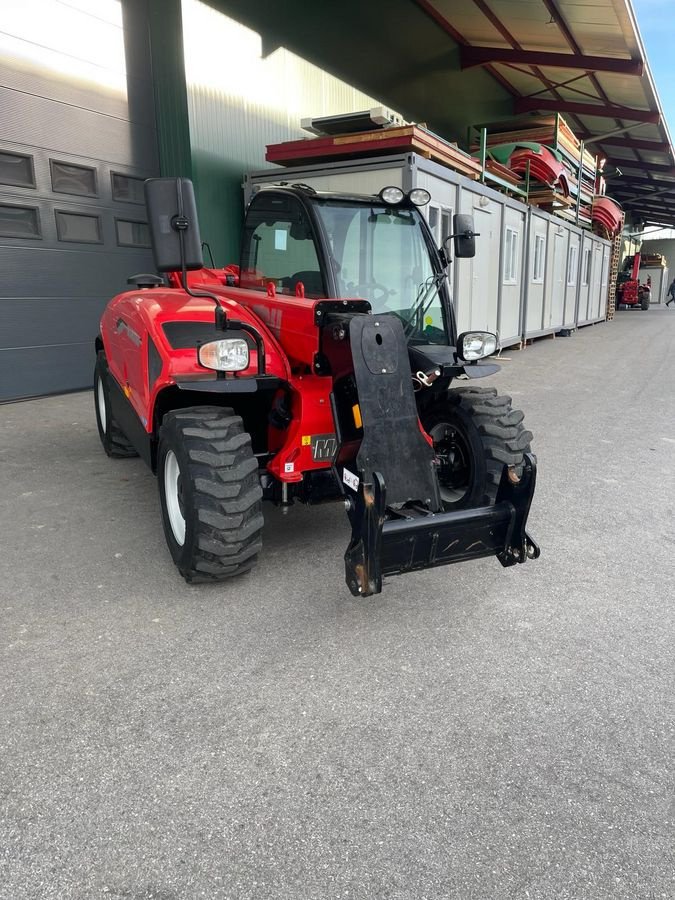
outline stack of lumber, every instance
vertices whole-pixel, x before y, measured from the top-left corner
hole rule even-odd
[[[533,182],[529,198],[530,202],[562,215],[568,219],[577,217],[577,199],[579,206],[579,223],[590,228],[593,199],[602,180],[599,176],[597,159],[587,150],[582,148],[581,142],[560,114],[548,116],[535,117],[487,126],[486,144],[488,156],[493,156],[505,163],[499,154],[508,148],[513,148],[507,166],[521,173],[528,158],[527,147],[530,151],[530,175]],[[539,168],[537,158],[546,154],[551,154],[561,166],[561,173],[557,178],[549,156],[545,167]],[[475,142],[471,148],[475,152],[479,145]],[[534,149],[543,146],[545,153]]]
[[[524,181],[522,177],[506,165],[501,163],[495,159],[487,157],[485,165],[486,171],[500,179],[508,184],[521,189],[524,187]]]
[[[413,151],[476,181],[481,175],[481,164],[470,155],[459,149],[457,145],[449,142],[419,125],[400,126],[380,128],[370,131],[347,134],[323,136],[268,145],[266,149],[266,161],[286,166],[294,166],[324,160],[338,161],[354,157]]]
[[[666,260],[664,256],[658,253],[647,254],[643,253],[641,257],[641,265],[649,267],[665,267],[666,263]]]
[[[576,173],[581,161],[581,142],[560,114],[530,118],[522,120],[515,120],[497,125],[488,126],[487,146],[490,147],[497,144],[531,142],[545,145],[559,152],[568,159],[571,166]],[[596,158],[585,148],[583,154],[584,166],[595,175],[596,167]],[[475,145],[472,150],[479,149]]]

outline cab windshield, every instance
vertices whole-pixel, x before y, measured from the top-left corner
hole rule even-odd
[[[439,292],[442,278],[433,268],[422,227],[422,216],[416,208],[397,209],[381,205],[355,204],[315,200],[315,209],[325,232],[339,297],[368,299],[375,313],[395,312],[403,321],[409,341],[442,344],[448,344],[443,307]]]

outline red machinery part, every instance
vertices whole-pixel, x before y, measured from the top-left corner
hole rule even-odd
[[[622,226],[622,211],[618,204],[608,197],[603,196],[599,197],[595,196],[593,200],[591,213],[592,221],[600,223],[606,229],[610,236],[614,236],[619,233]]]
[[[528,148],[517,149],[511,156],[509,160],[509,168],[516,173],[525,174],[529,163],[530,176],[538,181],[551,186],[559,185],[564,195],[569,197],[569,185],[565,167],[547,147],[541,145],[538,151]]]

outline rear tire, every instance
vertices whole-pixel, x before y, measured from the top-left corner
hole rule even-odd
[[[165,415],[159,434],[157,469],[164,534],[173,559],[184,578],[190,583],[219,581],[246,572],[254,566],[262,546],[263,519],[257,461],[252,450],[250,437],[243,429],[242,419],[229,408],[203,406],[179,410]]]
[[[100,350],[97,355],[94,373],[94,399],[97,425],[100,440],[104,450],[110,458],[131,458],[139,455],[117,423],[112,413],[109,392],[109,382],[110,376],[104,351]]]
[[[440,464],[438,470],[443,505],[446,511],[494,504],[504,465],[512,467],[518,476],[522,475],[524,464],[524,453],[529,452],[532,434],[523,427],[524,412],[511,408],[511,398],[505,395],[500,396],[494,388],[465,387],[451,390],[422,414],[422,425],[432,438]]]
[[[643,296],[641,299],[641,309],[644,311],[649,309],[650,307],[650,296]]]

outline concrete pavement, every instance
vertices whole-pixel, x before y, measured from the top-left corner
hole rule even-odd
[[[188,587],[177,574],[164,547],[155,480],[139,460],[109,461],[99,446],[90,393],[0,407],[0,899],[142,900],[316,898],[460,898],[464,900],[643,900],[674,897],[673,760],[675,544],[675,309],[620,312],[615,321],[505,355],[504,370],[490,381],[524,409],[541,468],[530,529],[543,548],[540,561],[504,570],[492,559],[390,580],[381,596],[355,601],[344,586],[342,557],[349,532],[341,507],[266,511],[265,549],[257,570],[228,585]]]

